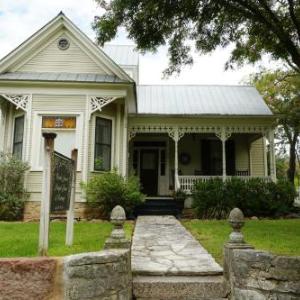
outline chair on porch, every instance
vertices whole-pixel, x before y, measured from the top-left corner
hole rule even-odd
[[[249,171],[247,170],[236,170],[235,175],[236,176],[249,176]]]

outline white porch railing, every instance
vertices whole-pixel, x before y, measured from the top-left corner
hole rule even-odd
[[[178,176],[180,187],[180,189],[187,193],[191,193],[191,191],[193,187],[195,184],[196,183],[200,181],[207,181],[211,179],[219,178],[222,179],[222,176],[209,176],[187,175],[182,175]],[[271,181],[271,178],[267,176],[266,177],[262,177],[244,176],[226,176],[226,180],[233,178],[239,178],[246,181],[251,179],[252,178],[260,178],[265,180],[266,181]]]

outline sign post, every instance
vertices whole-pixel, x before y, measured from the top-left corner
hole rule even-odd
[[[43,256],[47,255],[49,239],[49,224],[50,220],[49,216],[50,212],[51,185],[51,176],[52,160],[54,149],[54,140],[56,137],[56,133],[43,133],[44,141],[44,168],[43,173],[42,194],[42,198],[40,214],[39,242],[39,247],[38,251],[39,255]]]
[[[78,150],[73,148],[72,152],[71,157],[73,165],[71,195],[70,200],[69,209],[67,212],[67,218],[66,239],[66,245],[70,247],[73,243],[74,229],[74,207],[75,203],[76,185],[76,176],[77,168]]]

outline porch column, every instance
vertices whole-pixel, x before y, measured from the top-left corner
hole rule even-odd
[[[222,180],[225,181],[227,176],[226,171],[226,141],[230,136],[231,134],[227,132],[226,132],[225,128],[222,128],[221,131],[222,132],[216,133],[216,136],[221,140],[222,144]]]
[[[169,135],[174,141],[175,146],[174,163],[174,176],[175,181],[174,183],[175,187],[175,191],[179,190],[180,188],[179,176],[178,171],[178,143],[180,139],[181,138],[182,138],[184,134],[183,133],[179,133],[179,131],[178,127],[175,127],[169,134]]]
[[[268,133],[269,146],[270,152],[270,157],[269,161],[270,165],[270,174],[272,181],[276,182],[276,165],[274,141],[274,130],[270,130]]]

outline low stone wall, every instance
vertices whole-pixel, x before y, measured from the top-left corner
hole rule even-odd
[[[83,300],[97,299],[102,300],[128,300],[132,299],[132,283],[130,257],[130,251],[117,249],[73,255],[63,258],[32,258],[0,259],[0,300],[26,300],[30,299],[39,300]]]
[[[110,299],[127,300],[132,298],[132,283],[130,259],[130,250],[105,250],[100,252],[82,254],[70,256],[65,258],[64,267],[65,291],[65,300],[98,299]]]
[[[61,273],[60,262],[58,259],[42,258],[22,259],[0,259],[0,300],[24,300],[33,299],[37,300],[56,299],[62,299],[63,295],[61,285],[60,287],[61,281],[59,277]]]
[[[276,256],[266,252],[248,249],[247,250],[233,249],[229,259],[229,272],[232,295],[232,299],[237,299],[241,300],[252,299],[260,300],[269,299],[286,299],[284,300],[300,299],[300,257]]]
[[[86,203],[82,202],[76,202],[75,205],[74,212],[75,218],[88,219],[94,219],[103,218],[103,212],[98,208],[91,207],[91,206]],[[40,217],[40,202],[36,201],[27,201],[26,203],[25,201],[24,216],[24,221],[38,221]],[[65,213],[59,214],[55,214],[59,216],[65,217],[66,215]]]

